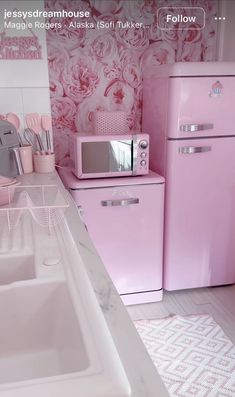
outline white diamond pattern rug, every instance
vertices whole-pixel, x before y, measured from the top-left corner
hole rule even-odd
[[[177,316],[170,317],[160,320],[139,320],[134,322],[139,333],[171,397],[235,397],[235,348],[233,344],[223,332],[223,331],[210,315],[194,315],[185,317]]]

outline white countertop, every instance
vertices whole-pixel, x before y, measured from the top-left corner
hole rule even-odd
[[[75,204],[71,196],[64,190],[70,205],[69,209],[65,213],[69,227],[84,263],[85,267],[100,306],[124,368],[130,384],[132,392],[131,397],[165,397],[169,396],[154,366],[136,330],[134,325],[127,312],[104,266],[95,249],[83,223],[80,218]],[[44,185],[57,184],[63,189],[63,185],[57,173],[49,174],[34,174],[23,175],[17,178],[25,185]]]

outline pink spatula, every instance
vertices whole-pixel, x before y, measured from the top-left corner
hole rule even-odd
[[[35,133],[39,147],[40,151],[44,151],[44,149],[40,134],[41,130],[41,119],[39,114],[37,113],[32,113],[30,114],[26,114],[25,117],[26,123],[29,129],[30,129]]]
[[[14,113],[8,113],[6,116],[6,120],[8,121],[15,126],[16,130],[17,130],[20,144],[22,146],[23,144],[21,136],[19,132],[20,124],[20,120],[18,116]]]

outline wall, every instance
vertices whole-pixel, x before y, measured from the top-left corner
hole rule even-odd
[[[0,115],[2,116],[10,112],[16,113],[19,117],[21,121],[21,133],[26,126],[24,122],[24,115],[28,113],[37,112],[41,114],[50,114],[49,80],[48,79],[47,49],[44,29],[34,30],[42,47],[42,59],[38,60],[10,60],[0,59]],[[37,0],[35,1],[0,1],[0,34],[3,30],[4,23],[3,18],[3,13],[4,9],[13,10],[16,6],[18,10],[33,10],[35,9],[44,10],[44,0]],[[31,32],[27,30],[19,30],[8,28],[5,31],[7,36],[31,36]],[[22,20],[13,18],[15,22],[22,22]],[[38,22],[43,20],[37,17]]]
[[[141,126],[142,94],[142,69],[148,65],[170,63],[177,61],[211,61],[215,59],[216,28],[217,24],[214,19],[217,9],[217,1],[211,0],[158,0],[154,1],[144,0],[135,1],[129,0],[89,0],[85,1],[61,0],[48,0],[45,7],[49,10],[63,9],[67,10],[78,9],[90,11],[91,15],[89,22],[96,24],[97,21],[125,21],[142,22],[150,27],[141,29],[112,27],[105,29],[69,28],[70,19],[61,20],[63,28],[58,30],[47,30],[48,55],[51,101],[57,157],[61,164],[66,164],[68,160],[67,133],[71,131],[87,132],[92,131],[92,112],[96,110],[125,110],[128,114],[128,121],[130,130],[140,130]],[[196,6],[203,7],[206,12],[206,29],[185,31],[175,30],[160,31],[157,27],[157,10],[160,6],[172,5],[177,6]]]

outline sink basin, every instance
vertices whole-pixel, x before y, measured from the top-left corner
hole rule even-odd
[[[0,285],[5,285],[17,281],[30,279],[34,279],[36,275],[35,272],[34,255],[20,255],[18,256],[3,256],[0,261]]]
[[[66,283],[62,282],[54,283],[48,283],[25,286],[18,286],[12,289],[11,287],[2,291],[0,303],[1,320],[0,327],[0,384],[12,382],[16,382],[39,378],[48,377],[70,373],[79,372],[87,368],[90,364],[80,325],[73,307]]]
[[[126,397],[131,396],[131,389],[122,364],[105,321],[83,263],[65,220],[54,229],[53,233],[49,235],[46,229],[38,226],[29,219],[25,222],[23,217],[14,233],[14,237],[9,244],[14,255],[0,254],[0,397],[63,397],[67,395],[71,397]],[[31,245],[26,256],[25,250],[20,251],[20,241],[30,241],[29,236],[33,236]]]

